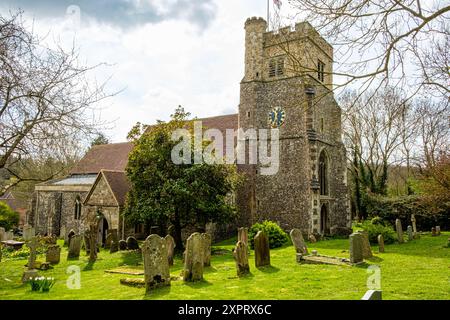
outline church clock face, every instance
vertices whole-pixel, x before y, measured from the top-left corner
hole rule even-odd
[[[270,111],[268,117],[269,125],[273,128],[278,128],[282,126],[284,124],[286,115],[284,110],[280,107],[276,107]]]

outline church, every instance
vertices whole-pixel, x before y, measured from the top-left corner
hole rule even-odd
[[[245,73],[240,85],[240,102],[237,114],[226,115],[201,119],[204,127],[218,129],[223,132],[229,129],[266,129],[277,128],[279,132],[279,171],[273,175],[261,175],[262,164],[237,164],[238,170],[245,178],[244,186],[239,189],[234,197],[239,213],[238,226],[250,226],[256,222],[268,219],[277,222],[285,231],[299,227],[305,234],[328,235],[347,234],[351,225],[345,150],[342,140],[341,110],[334,98],[332,90],[333,49],[307,21],[275,31],[267,31],[267,22],[261,18],[249,18],[245,24]],[[117,143],[92,147],[65,178],[49,181],[36,186],[28,223],[35,227],[37,234],[52,234],[65,238],[71,233],[81,233],[87,229],[86,220],[88,216],[101,213],[102,220],[99,224],[99,241],[104,243],[108,229],[116,229],[122,239],[131,235],[141,238],[145,236],[142,226],[129,226],[122,215],[127,193],[130,187],[125,172],[129,154],[133,147],[132,143]]]

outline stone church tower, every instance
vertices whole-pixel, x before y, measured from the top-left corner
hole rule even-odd
[[[244,186],[237,195],[237,203],[243,220],[241,224],[250,225],[255,222],[267,219],[277,221],[283,229],[300,228],[304,233],[327,234],[347,233],[350,221],[346,173],[346,157],[341,135],[341,110],[334,98],[332,90],[332,75],[333,49],[308,22],[296,24],[294,31],[291,27],[281,29],[277,32],[267,32],[267,22],[261,18],[249,18],[245,24],[245,74],[241,83],[239,113],[239,128],[246,130],[250,128],[259,129],[278,128],[280,137],[280,161],[278,174],[272,175],[261,175],[261,165],[238,165],[239,170],[247,176]]]

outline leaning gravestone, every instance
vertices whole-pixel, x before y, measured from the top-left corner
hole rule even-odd
[[[145,278],[146,292],[148,292],[159,287],[170,286],[170,275],[166,244],[166,240],[155,234],[151,234],[145,241],[142,248],[142,253],[143,257]]]
[[[436,235],[439,236],[441,235],[441,230],[440,226],[436,226]]]
[[[395,223],[396,229],[398,240],[399,243],[404,243],[403,233],[401,221],[400,219],[396,219]]]
[[[35,229],[30,225],[25,225],[23,228],[23,237],[25,241],[27,241],[31,240],[31,238],[35,236]]]
[[[39,244],[39,243],[36,237],[33,237],[27,244],[27,245],[30,249],[30,255],[28,261],[28,268],[24,273],[22,277],[22,283],[24,283],[33,278],[37,277],[38,275],[37,270],[33,267],[35,267],[36,257],[36,250]]]
[[[122,251],[127,250],[127,242],[124,240],[119,240],[118,244],[119,246],[119,250]]]
[[[237,273],[238,277],[240,277],[250,273],[250,269],[248,259],[248,248],[246,243],[239,241],[238,242],[234,250],[233,254],[234,260],[235,258]]]
[[[139,245],[137,239],[131,236],[129,237],[128,237],[126,241],[127,245],[127,249],[130,250],[135,250],[139,249]]]
[[[211,266],[211,235],[207,233],[203,233],[202,236],[203,241],[204,257],[204,266],[206,267]]]
[[[57,264],[60,262],[60,258],[61,248],[57,245],[52,245],[47,248],[46,257],[46,262],[50,263],[51,264]]]
[[[412,241],[414,238],[413,234],[413,230],[412,226],[408,225],[407,228],[408,241]]]
[[[298,229],[295,228],[291,230],[290,235],[291,239],[297,253],[304,254],[308,254],[308,252],[306,244],[302,235],[302,232]]]
[[[68,252],[68,259],[72,259],[79,258],[81,249],[82,236],[80,235],[75,235],[71,237]]]
[[[203,247],[204,243],[203,238],[201,234],[196,232],[191,235],[187,240],[185,254],[185,258],[183,276],[184,281],[198,281],[203,279],[204,259],[204,249]]]
[[[174,238],[171,235],[167,235],[164,239],[165,239],[168,259],[169,266],[173,266],[174,262],[174,250],[176,246]]]
[[[378,241],[379,251],[380,253],[384,253],[385,252],[384,243],[384,238],[382,234],[380,234],[377,239]]]
[[[270,265],[270,252],[269,241],[267,236],[265,232],[261,231],[258,231],[258,232],[254,239],[255,264],[256,267],[266,266]]]
[[[363,259],[365,259],[373,257],[373,256],[370,245],[368,234],[368,232],[364,230],[361,230],[357,232],[360,233],[362,235],[363,239],[363,248],[362,246],[363,252]]]
[[[360,233],[354,233],[349,236],[350,243],[350,247],[349,251],[350,255],[350,262],[354,264],[360,263],[363,262],[363,240],[364,242],[363,235]]]

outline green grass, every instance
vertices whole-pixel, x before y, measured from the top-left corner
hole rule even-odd
[[[128,287],[118,283],[121,278],[140,278],[135,276],[105,273],[104,270],[126,265],[132,268],[142,268],[142,260],[139,254],[131,252],[120,252],[113,254],[102,250],[97,261],[93,264],[88,264],[88,257],[83,253],[79,260],[66,261],[67,249],[63,248],[60,264],[47,271],[40,271],[40,275],[55,277],[58,281],[49,293],[35,293],[26,285],[20,283],[26,260],[9,260],[3,259],[0,263],[0,299],[18,299],[22,300],[47,299],[204,299],[257,299],[346,299],[359,300],[367,290],[367,265],[379,265],[381,269],[381,285],[383,292],[383,299],[450,299],[450,280],[449,276],[450,248],[444,248],[450,235],[447,231],[438,238],[423,234],[421,239],[403,244],[386,245],[386,253],[378,254],[377,247],[373,246],[374,257],[368,260],[366,265],[355,267],[324,265],[300,265],[296,263],[294,250],[292,246],[271,250],[271,267],[255,269],[253,251],[250,257],[251,275],[244,278],[237,278],[234,261],[230,252],[212,255],[212,267],[205,269],[205,281],[196,283],[185,283],[181,280],[173,281],[170,287],[158,290],[146,296],[143,288]],[[348,257],[348,240],[344,239],[322,241],[308,246],[310,250],[317,250],[321,254],[343,257]],[[65,273],[69,265],[78,265],[81,269],[81,290],[71,290],[67,288],[66,281],[70,275]],[[171,270],[171,276],[179,276],[182,269],[181,260],[178,256]],[[216,245],[212,248],[231,250],[234,245],[234,238]],[[38,255],[38,260],[43,261],[46,257]]]

